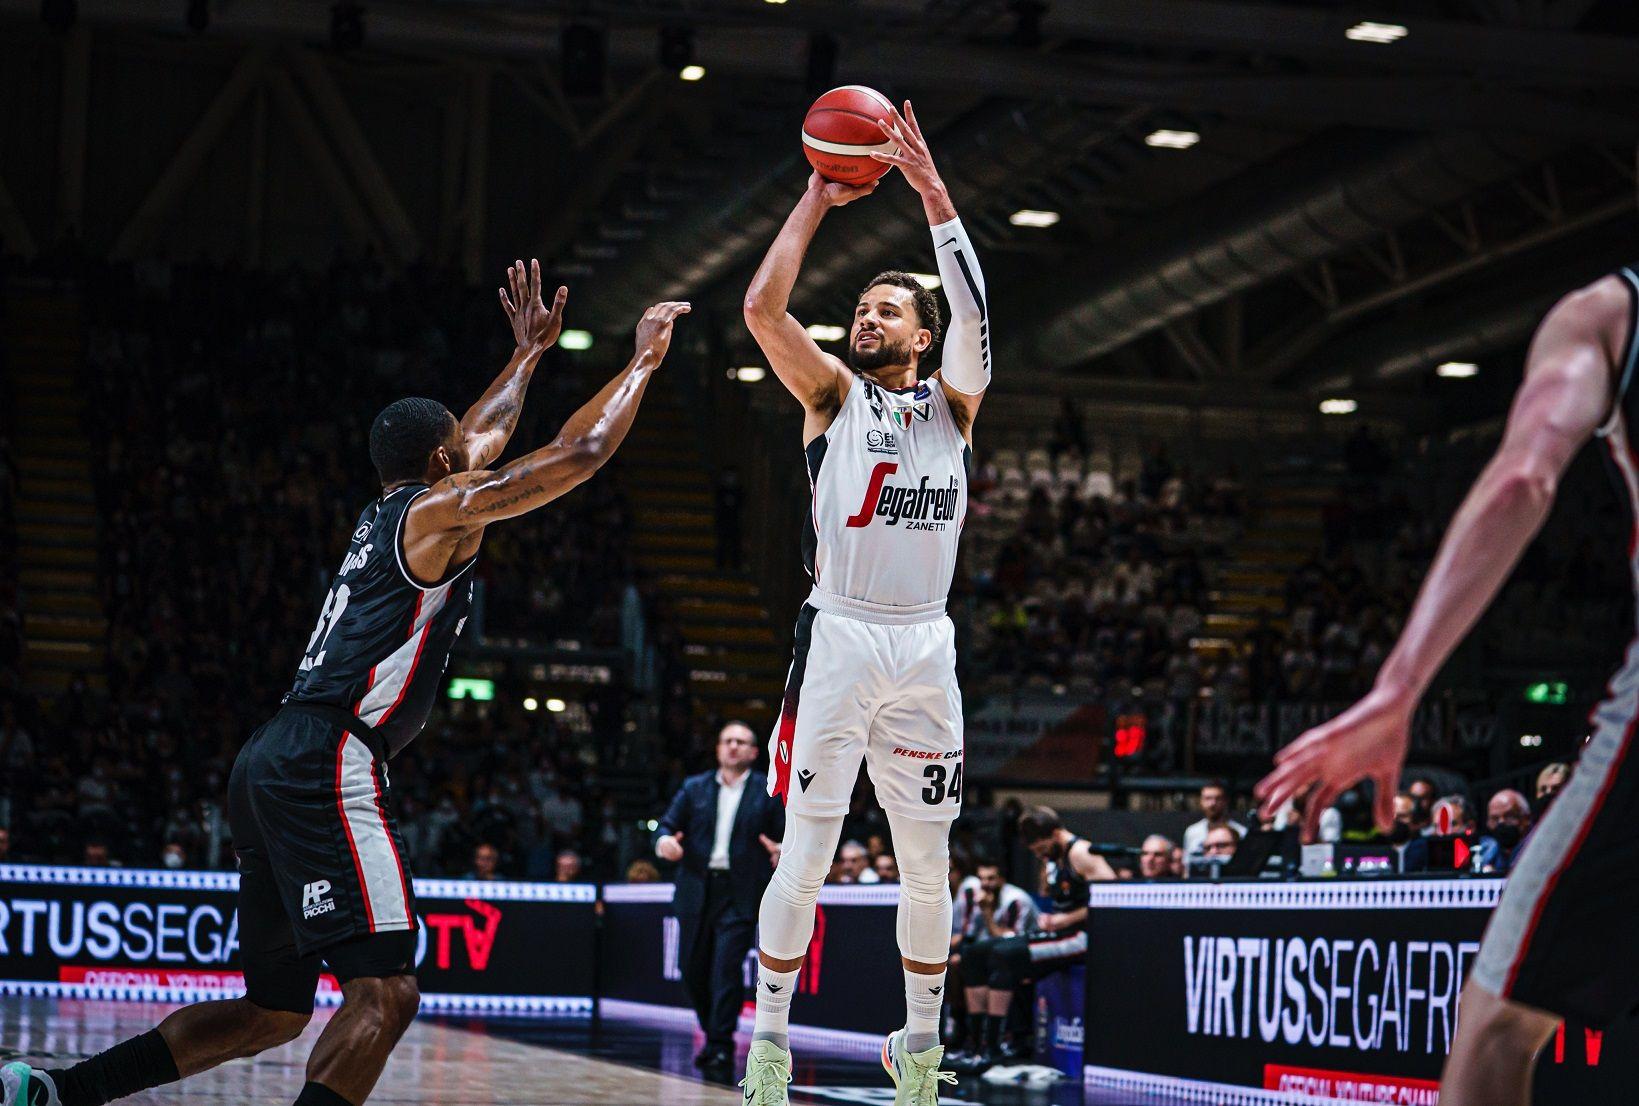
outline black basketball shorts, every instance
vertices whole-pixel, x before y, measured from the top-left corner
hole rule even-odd
[[[416,921],[412,888],[402,840],[391,814],[384,752],[372,741],[302,707],[287,705],[255,732],[237,756],[230,779],[227,812],[240,869],[239,937],[249,999],[272,1009],[311,1010],[322,960],[343,983],[354,977],[403,974],[413,971]]]
[[[1572,776],[1529,839],[1509,878],[1489,925],[1470,978],[1494,995],[1599,1028],[1639,1008],[1639,943],[1635,939],[1639,907],[1639,749],[1639,688],[1616,686],[1617,694],[1599,708],[1599,723]]]

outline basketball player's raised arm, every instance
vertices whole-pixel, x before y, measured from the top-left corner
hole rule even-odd
[[[802,325],[789,312],[789,303],[806,251],[826,213],[871,193],[876,184],[856,187],[825,181],[816,174],[811,175],[807,189],[781,229],[757,271],[743,301],[743,313],[747,325],[780,381],[812,413],[828,417],[837,411],[851,381],[851,370],[838,358],[821,350]]]
[[[691,309],[688,303],[668,302],[649,308],[638,325],[635,357],[601,391],[568,419],[554,441],[494,471],[470,471],[451,475],[437,484],[410,510],[410,524],[423,535],[447,534],[453,542],[493,522],[521,515],[556,499],[586,480],[609,460],[629,431],[649,380],[668,351],[674,320]],[[407,550],[412,536],[406,531]]]
[[[921,196],[935,245],[938,271],[951,313],[938,377],[966,436],[991,379],[987,300],[984,278],[974,250],[934,163],[910,102],[906,100],[903,111],[881,125],[897,147],[897,153],[873,152],[872,157],[896,167]]]
[[[517,345],[507,365],[482,396],[461,418],[461,430],[471,468],[482,469],[501,454],[515,429],[530,379],[540,356],[556,342],[561,331],[568,288],[559,287],[550,310],[543,304],[539,261],[532,259],[527,272],[521,259],[508,269],[508,287],[499,290],[500,301],[511,325]]]
[[[1392,824],[1392,801],[1406,754],[1413,711],[1437,673],[1496,595],[1549,514],[1561,474],[1611,411],[1614,365],[1624,340],[1631,303],[1621,281],[1610,277],[1562,300],[1539,327],[1529,355],[1525,378],[1511,410],[1500,446],[1455,514],[1398,641],[1379,672],[1370,693],[1342,715],[1310,731],[1276,755],[1276,767],[1255,789],[1267,817],[1296,795],[1307,794],[1303,835],[1312,841],[1320,816],[1341,793],[1363,778],[1374,781],[1377,825],[1386,831]]]

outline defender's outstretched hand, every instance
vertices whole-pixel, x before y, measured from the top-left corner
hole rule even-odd
[[[666,301],[650,307],[639,322],[636,333],[636,346],[638,354],[652,353],[657,362],[665,357],[671,341],[673,324],[678,317],[691,311],[691,306],[688,302]]]
[[[512,328],[517,346],[543,351],[556,343],[561,332],[568,288],[561,285],[557,290],[550,310],[543,303],[539,259],[532,259],[527,271],[521,259],[508,268],[508,287],[499,289],[499,296]]]
[[[1374,809],[1376,826],[1386,832],[1393,824],[1393,798],[1408,749],[1410,724],[1416,703],[1407,697],[1379,687],[1333,720],[1310,730],[1275,755],[1276,767],[1254,788],[1264,817],[1273,817],[1289,799],[1306,794],[1302,839],[1314,841],[1322,813],[1344,792],[1362,779],[1371,779],[1375,789]]]

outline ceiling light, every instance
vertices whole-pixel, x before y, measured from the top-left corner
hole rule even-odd
[[[554,713],[561,713],[567,709],[567,705],[564,700],[557,698],[548,698],[545,702],[545,706],[548,711]]]
[[[787,0],[765,0],[766,3],[775,5],[779,5],[783,4],[787,2]]]
[[[730,369],[728,373],[728,378],[746,383],[754,383],[762,381],[766,375],[766,369],[760,365],[748,365]]]
[[[576,351],[589,349],[593,343],[593,335],[588,331],[576,329],[567,329],[562,331],[559,340],[559,344],[563,349]]]
[[[1391,44],[1408,36],[1410,30],[1404,25],[1364,21],[1352,26],[1345,31],[1346,37],[1351,40],[1376,44]]]
[[[1357,412],[1358,406],[1357,400],[1346,398],[1330,398],[1319,401],[1319,412],[1326,415],[1345,415]]]
[[[1058,212],[1029,209],[1022,209],[1010,215],[1009,220],[1012,225],[1041,228],[1050,227],[1059,222],[1060,216]]]
[[[1198,132],[1181,130],[1159,129],[1145,137],[1146,144],[1152,147],[1175,149],[1187,149],[1197,144],[1201,137]]]
[[[539,705],[537,699],[530,697],[526,697],[522,703],[524,710],[531,712],[537,711]]]
[[[1439,377],[1454,379],[1466,379],[1476,376],[1480,368],[1476,363],[1451,361],[1437,365],[1436,372]]]
[[[683,67],[679,72],[679,75],[682,80],[692,82],[702,80],[706,73],[704,66],[696,64],[691,64]]]
[[[841,341],[847,337],[848,329],[841,326],[818,324],[811,324],[806,329],[808,335],[816,341],[823,342]]]
[[[925,288],[931,291],[939,289],[942,284],[941,278],[937,274],[931,273],[922,273],[915,272],[907,274],[919,282]]]

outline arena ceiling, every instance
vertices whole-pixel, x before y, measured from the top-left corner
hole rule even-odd
[[[500,75],[491,93],[558,129],[555,179],[516,192],[530,212],[531,242],[575,292],[582,321],[613,332],[655,298],[689,297],[722,322],[729,357],[753,355],[735,320],[740,293],[807,174],[796,138],[803,107],[817,88],[862,82],[914,100],[989,273],[1003,378],[1246,394],[1425,390],[1436,363],[1515,349],[1552,297],[1638,253],[1633,152],[1639,137],[1639,16],[1630,0],[1382,0],[1378,3],[1254,0],[517,0],[376,0],[363,5],[364,43],[343,64],[385,70],[430,57],[484,58]],[[900,181],[831,218],[813,248],[793,308],[807,322],[843,322],[859,283],[882,267],[931,267],[921,207]],[[247,42],[314,38],[329,1],[218,0],[209,34]],[[563,81],[562,36],[570,24],[593,27],[608,45],[602,94],[577,95]],[[183,0],[83,0],[84,18],[176,33]],[[706,73],[687,84],[659,59],[662,36]],[[1059,213],[1048,229],[1012,225],[1021,208]],[[1199,135],[1187,150],[1151,144],[1161,130]],[[38,16],[37,0],[0,0],[0,14]],[[1351,30],[1367,22],[1405,29],[1395,32]]]

